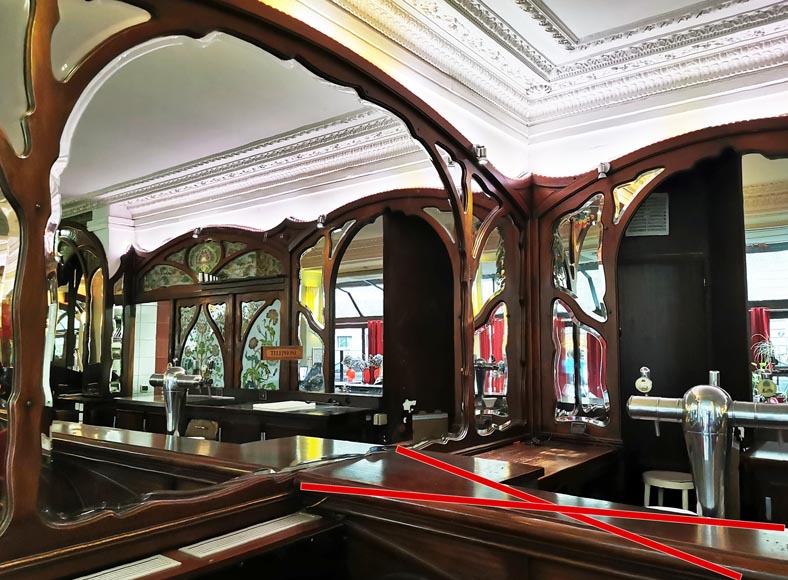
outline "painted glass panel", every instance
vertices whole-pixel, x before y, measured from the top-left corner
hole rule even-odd
[[[217,273],[218,279],[225,280],[251,278],[281,275],[283,271],[280,260],[273,256],[261,250],[246,253],[234,259],[220,269]]]
[[[300,280],[299,291],[299,303],[310,312],[314,321],[320,328],[324,328],[324,321],[325,293],[323,280],[324,272],[324,256],[326,241],[322,236],[315,244],[301,255],[299,273]]]
[[[186,248],[182,248],[166,257],[166,260],[177,263],[181,264],[185,263]]]
[[[144,10],[116,0],[58,0],[60,19],[52,34],[52,68],[54,76],[59,80],[65,80],[87,54],[105,40],[127,28],[150,20],[150,14]]]
[[[183,342],[184,338],[185,337],[191,323],[194,318],[197,307],[195,306],[190,306],[186,307],[180,307],[180,331],[179,342]]]
[[[265,303],[264,299],[256,301],[241,302],[241,316],[242,320],[241,337],[243,338],[252,321],[254,316]]]
[[[0,3],[0,78],[3,82],[0,92],[0,127],[8,138],[11,144],[18,153],[23,152],[25,145],[25,133],[22,120],[28,108],[28,101],[25,78],[25,48],[27,25],[31,10],[31,0],[5,0]]]
[[[219,329],[223,339],[225,335],[225,323],[226,307],[226,303],[219,303],[217,304],[208,304],[208,310],[210,315],[216,325]]]
[[[299,362],[299,390],[309,392],[325,392],[325,375],[323,366],[324,350],[324,344],[319,335],[310,328],[306,318],[303,314],[299,312],[299,322],[298,326],[299,338],[299,343],[303,348],[303,357]]]
[[[145,274],[143,281],[143,290],[148,291],[173,286],[194,284],[195,283],[191,276],[184,271],[169,265],[156,265],[149,272]]]
[[[223,243],[225,250],[225,256],[231,256],[242,251],[247,248],[247,244],[242,242],[229,242],[225,241]]]
[[[205,311],[201,310],[196,323],[190,332],[184,345],[181,360],[182,367],[190,374],[205,374],[206,371],[210,371],[213,381],[213,385],[220,388],[224,386],[224,362],[220,342],[215,332],[209,323]]]
[[[188,259],[188,266],[195,272],[210,273],[218,264],[222,256],[222,250],[221,245],[217,242],[209,241],[195,245],[190,249]]]
[[[280,377],[280,361],[262,360],[262,346],[279,346],[281,342],[280,326],[281,304],[279,300],[275,300],[271,305],[261,311],[252,324],[251,329],[246,339],[242,356],[241,387],[247,389],[279,390]]]
[[[634,180],[620,185],[613,189],[613,198],[615,209],[613,223],[618,224],[621,218],[631,203],[646,186],[655,178],[664,171],[664,168],[657,168],[640,173]]]

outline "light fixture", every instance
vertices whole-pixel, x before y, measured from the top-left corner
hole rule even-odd
[[[611,168],[610,162],[601,162],[598,166],[598,179],[602,179],[607,177],[607,172],[609,172]]]
[[[473,147],[474,153],[480,165],[485,165],[488,163],[486,146],[475,144]]]
[[[326,215],[322,214],[318,217],[316,227],[319,229],[323,229],[325,226]]]
[[[198,237],[202,232],[202,227],[198,227],[193,230],[192,238],[197,239]]]

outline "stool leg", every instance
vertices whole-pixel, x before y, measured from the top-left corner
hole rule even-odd
[[[650,491],[651,487],[650,485],[646,483],[645,485],[644,496],[644,507],[648,507],[649,506],[650,498]]]
[[[664,492],[663,488],[658,488],[658,503],[659,507],[664,505],[663,500],[664,502]]]
[[[684,489],[683,491],[682,489],[682,507],[684,510],[688,510],[688,490]]]

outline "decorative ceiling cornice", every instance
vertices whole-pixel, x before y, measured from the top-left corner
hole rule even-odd
[[[406,126],[399,119],[377,108],[367,107],[343,117],[264,140],[95,192],[72,201],[65,200],[64,215],[76,215],[102,206],[123,203],[129,210],[177,205],[204,197],[279,183],[292,179],[296,175],[303,178],[364,164],[373,164],[382,160],[423,151],[412,138]]]
[[[550,95],[532,103],[529,112],[530,123],[547,121],[634,100],[683,88],[785,65],[788,61],[788,36],[760,44],[756,47],[743,47],[676,63],[575,89],[560,94]]]
[[[516,0],[516,5],[530,16],[564,48],[569,51],[584,50],[630,38],[692,20],[739,5],[747,4],[752,0],[735,0],[717,1],[709,0],[692,5],[686,9],[673,11],[666,14],[660,14],[657,18],[641,22],[632,27],[617,30],[608,35],[579,38],[540,0]]]
[[[413,13],[403,8],[401,4],[392,0],[381,0],[371,3],[366,0],[332,0],[335,4],[350,14],[366,23],[435,68],[460,82],[482,98],[524,121],[528,103],[524,92],[533,81],[534,74],[529,68],[510,63],[510,53],[501,46],[482,39],[485,35],[467,28],[467,40],[473,40],[476,48],[471,56],[470,52],[462,49],[459,42],[450,42],[432,27],[425,24]],[[443,2],[431,2],[431,13],[433,18],[441,17],[445,8]],[[458,19],[456,26],[465,26]],[[521,87],[514,86],[512,80],[516,81]]]
[[[788,26],[788,1],[676,30],[674,26],[752,1],[703,2],[640,25],[631,33],[622,31],[585,42],[582,49],[618,42],[611,50],[564,64],[553,63],[481,0],[382,0],[373,4],[362,0],[330,0],[485,99],[522,119],[529,125],[652,95],[781,65],[788,61],[784,49],[784,41]],[[620,39],[634,38],[662,28],[671,28],[667,34],[622,46]],[[521,7],[539,8],[543,2],[522,0]]]

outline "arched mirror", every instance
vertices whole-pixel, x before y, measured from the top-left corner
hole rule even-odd
[[[488,434],[507,425],[509,421],[507,398],[509,372],[507,354],[509,329],[506,303],[500,303],[493,310],[485,324],[474,332],[474,365],[476,430],[482,434]]]
[[[355,233],[343,252],[337,271],[334,287],[334,359],[335,363],[334,380],[335,391],[360,394],[383,395],[383,373],[384,347],[383,342],[384,322],[384,254],[383,217],[381,216]]]
[[[111,359],[110,346],[112,328],[108,316],[110,305],[110,297],[105,290],[108,283],[106,256],[100,241],[81,226],[61,225],[56,243],[57,281],[57,295],[58,309],[50,375],[50,384],[56,399],[62,395],[77,393],[92,395],[106,394],[109,389]]]

